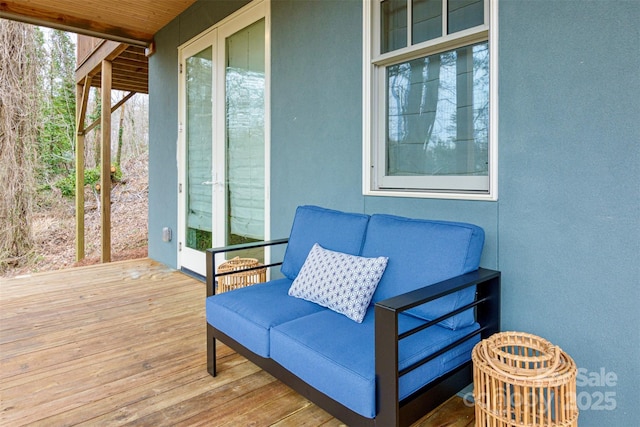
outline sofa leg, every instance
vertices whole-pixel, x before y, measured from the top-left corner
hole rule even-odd
[[[211,325],[207,324],[207,370],[211,376],[216,377],[216,342]]]

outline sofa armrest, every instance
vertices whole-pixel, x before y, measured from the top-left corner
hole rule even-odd
[[[377,418],[385,425],[406,425],[412,419],[412,415],[400,410],[404,406],[424,406],[425,402],[412,403],[413,396],[407,397],[403,402],[399,402],[399,377],[413,370],[479,334],[485,338],[498,331],[500,327],[500,284],[501,272],[481,268],[475,271],[375,303],[375,354],[378,412]],[[480,325],[480,329],[465,336],[439,351],[400,371],[398,367],[398,344],[400,340],[436,324],[445,319],[474,307],[476,311],[476,320]],[[412,330],[398,334],[398,315],[409,309],[474,285],[476,286],[476,298],[472,303]],[[415,396],[420,397],[418,391]]]
[[[288,243],[288,238],[284,238],[282,239],[278,239],[266,241],[252,242],[207,249],[206,254],[206,275],[207,297],[215,294],[215,286],[216,278],[220,275],[232,274],[234,272],[219,274],[215,273],[215,255],[248,249],[266,247],[280,245]],[[257,267],[248,268],[248,270],[277,266],[282,264],[281,261]]]
[[[376,311],[379,308],[396,312],[402,312],[452,293],[456,292],[471,286],[478,285],[478,288],[484,290],[482,296],[485,302],[498,298],[501,290],[495,285],[499,284],[500,272],[483,268],[449,279],[393,297],[387,299],[376,303]],[[447,318],[466,310],[471,307],[466,306],[435,320],[430,323],[437,323]],[[477,297],[476,300],[471,306],[479,304]],[[484,319],[478,319],[480,323]],[[499,315],[499,311],[495,314]]]

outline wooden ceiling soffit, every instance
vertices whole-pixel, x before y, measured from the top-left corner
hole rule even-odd
[[[32,4],[28,5],[24,2],[20,2],[8,0],[0,0],[0,17],[36,25],[40,25],[71,32],[102,38],[107,38],[118,42],[142,46],[147,46],[153,41],[153,34],[115,26],[105,23],[66,14],[58,12],[53,9],[38,8]],[[54,6],[56,2],[51,2]]]
[[[132,46],[110,41],[101,40],[91,52],[78,66],[76,70],[76,84],[83,85],[86,77],[91,77],[90,84],[94,87],[101,87],[102,60],[106,60],[112,62],[112,89],[116,90],[131,91],[142,93],[148,93],[148,58],[145,54],[145,49],[138,46]]]
[[[100,44],[84,62],[77,67],[76,72],[76,82],[81,84],[86,76],[93,77],[101,71],[101,65],[103,60],[112,61],[127,49],[127,45],[113,41],[106,40]]]
[[[112,62],[113,67],[111,80],[112,82],[112,90],[128,91],[132,91],[140,93],[148,93],[148,75],[147,70],[139,72],[131,72],[120,68],[116,61]],[[92,75],[91,86],[99,88],[101,87],[101,73]]]

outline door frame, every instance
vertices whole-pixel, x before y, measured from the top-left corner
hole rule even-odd
[[[270,189],[271,161],[270,150],[271,120],[270,101],[271,97],[270,58],[270,0],[255,0],[178,47],[178,58],[180,70],[178,74],[178,121],[179,125],[177,155],[178,177],[179,182],[178,195],[178,227],[177,264],[179,269],[191,271],[202,276],[206,275],[206,262],[205,253],[185,247],[186,233],[185,214],[186,196],[186,133],[184,126],[186,115],[186,88],[185,75],[187,58],[211,46],[213,61],[213,87],[212,91],[213,101],[212,127],[213,131],[212,150],[212,178],[213,185],[212,192],[213,213],[212,226],[212,240],[215,247],[224,246],[227,240],[226,219],[222,221],[216,218],[226,218],[228,214],[226,203],[226,140],[225,69],[224,65],[226,54],[225,46],[226,38],[261,19],[265,19],[265,45],[264,132],[265,136],[264,147],[264,195],[265,199],[264,214],[264,240],[270,240]],[[225,260],[217,259],[215,268]]]

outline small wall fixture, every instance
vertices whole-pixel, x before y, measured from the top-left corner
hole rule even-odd
[[[172,229],[168,227],[164,227],[162,231],[162,241],[165,242],[170,242],[172,239]]]

